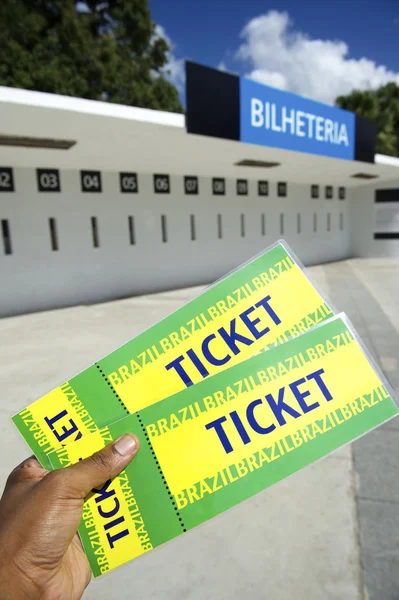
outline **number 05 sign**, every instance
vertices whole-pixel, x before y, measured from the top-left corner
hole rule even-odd
[[[123,193],[138,193],[138,182],[136,173],[126,172],[120,172],[119,177],[120,175],[120,191]]]

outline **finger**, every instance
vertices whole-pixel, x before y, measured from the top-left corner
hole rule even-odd
[[[5,488],[5,492],[9,491],[14,486],[19,483],[34,483],[44,478],[49,473],[40,464],[34,456],[32,456],[26,459],[12,471],[7,480]]]
[[[137,453],[139,449],[139,439],[133,434],[125,434],[113,442],[94,454],[90,457],[55,473],[59,483],[62,482],[62,488],[74,497],[85,498],[90,492],[94,488],[117,476],[130,462]]]

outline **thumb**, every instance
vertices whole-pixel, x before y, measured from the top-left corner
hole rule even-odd
[[[128,433],[121,436],[105,447],[91,456],[58,472],[62,473],[63,483],[67,485],[69,491],[75,497],[85,498],[90,493],[92,489],[115,477],[123,471],[137,453],[140,446],[139,439],[133,434]]]

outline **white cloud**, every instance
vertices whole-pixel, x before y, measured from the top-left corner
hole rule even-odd
[[[349,49],[344,41],[313,39],[299,31],[295,30],[287,12],[269,11],[268,13],[252,19],[243,29],[240,35],[242,42],[235,55],[235,59],[242,61],[248,69],[246,76],[266,84],[303,95],[327,103],[334,103],[337,96],[350,93],[354,89],[365,89],[374,88],[392,81],[399,83],[399,73],[389,71],[386,67],[366,58],[354,59],[348,57]]]
[[[185,71],[184,58],[177,58],[174,52],[175,46],[163,27],[160,25],[156,25],[155,36],[164,38],[167,42],[170,48],[167,54],[167,62],[162,71],[166,79],[176,86],[179,92],[183,91],[185,83]]]
[[[227,69],[226,66],[225,62],[222,60],[218,65],[216,68],[219,70],[224,72]]]

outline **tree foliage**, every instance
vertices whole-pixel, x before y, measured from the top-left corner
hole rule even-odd
[[[337,106],[354,112],[364,117],[376,120],[378,127],[377,145],[376,149],[378,153],[395,156],[399,156],[399,86],[393,82],[385,85],[375,90],[370,90],[362,91],[356,90],[346,96],[339,96],[336,101]]]
[[[116,0],[79,2],[72,0],[0,0],[0,85],[61,94],[175,112],[182,112],[177,90],[163,75],[169,48],[166,40],[156,35],[148,6],[148,0]]]

